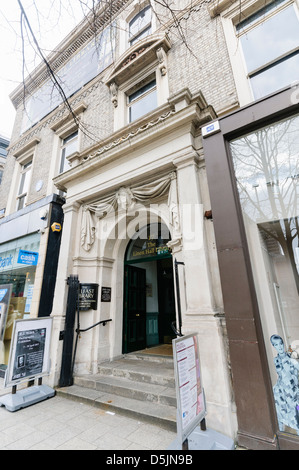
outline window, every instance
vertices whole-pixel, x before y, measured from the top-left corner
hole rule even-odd
[[[298,251],[299,233],[298,189],[299,173],[299,114],[257,130],[230,142],[230,148],[234,165],[237,184],[247,237],[257,295],[273,384],[273,390],[278,421],[280,431],[299,435],[298,409],[299,331],[298,313],[299,305],[299,255]]]
[[[277,0],[266,6],[237,25],[236,30],[242,49],[244,57],[252,91],[255,99],[258,99],[277,90],[289,85],[299,79],[299,18],[297,9],[294,4],[289,3],[284,0]]]
[[[130,21],[129,26],[129,45],[131,46],[139,40],[147,36],[152,33],[152,27],[151,8],[152,7],[148,6],[141,11]]]
[[[17,210],[20,210],[24,208],[26,201],[28,193],[31,175],[32,165],[32,161],[29,161],[29,162],[23,165],[22,166],[21,170],[20,181],[17,198]]]
[[[151,111],[157,107],[157,92],[156,81],[155,79],[142,86],[135,91],[128,95],[129,121],[130,122],[134,121],[140,117]]]
[[[3,171],[4,170],[0,169],[0,183],[1,185],[3,175]]]
[[[69,162],[67,158],[68,157],[72,154],[78,150],[78,131],[77,131],[70,135],[66,138],[62,140],[61,156],[60,169],[60,173],[62,173],[66,171],[71,167]]]

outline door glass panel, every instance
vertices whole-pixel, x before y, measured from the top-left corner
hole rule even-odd
[[[277,414],[280,430],[288,433],[299,434],[299,390],[298,386],[299,354],[299,174],[299,115],[263,128],[230,142],[230,148],[233,161],[249,249],[252,267],[272,381]]]

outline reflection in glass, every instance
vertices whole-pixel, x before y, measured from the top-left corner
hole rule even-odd
[[[236,31],[239,36],[250,82],[255,100],[291,84],[299,79],[299,19],[294,5],[290,5],[281,10],[281,4],[286,2],[274,1],[243,21],[236,27]]]
[[[284,349],[284,344],[282,338],[278,335],[272,335],[270,339],[271,343],[278,352],[277,356],[274,358],[274,362],[278,378],[277,382],[273,388],[275,402],[279,426],[280,431],[284,431],[286,430],[285,426],[292,428],[299,434],[299,393],[298,378],[299,364],[296,360],[291,358]]]
[[[295,343],[299,343],[299,260],[298,256],[299,246],[299,115],[258,130],[235,140],[230,143],[230,148],[235,170],[238,192],[243,215],[256,291],[264,334],[267,339],[274,334],[279,335],[289,351]],[[273,349],[269,341],[265,341],[269,362],[272,381],[276,382],[278,372],[283,374],[276,389],[280,390],[280,401],[288,403],[291,399],[286,392],[286,387],[282,388],[284,378],[289,380],[285,370],[279,370],[282,366],[278,364],[281,354],[274,362]],[[297,433],[298,429],[295,413],[293,416],[294,421],[288,424],[287,432]],[[287,368],[287,361],[282,362]],[[288,414],[284,409],[284,415]]]
[[[247,66],[249,72],[273,60],[299,46],[299,22],[292,5],[273,16],[245,34],[241,38],[241,43]]]

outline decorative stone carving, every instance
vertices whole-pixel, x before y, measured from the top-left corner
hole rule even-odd
[[[129,188],[127,187],[122,187],[112,195],[101,199],[91,204],[83,205],[81,232],[81,245],[85,251],[89,251],[94,243],[95,239],[95,225],[94,217],[101,219],[113,211],[125,211],[129,213],[137,203],[147,204],[152,200],[159,198],[168,193],[169,218],[173,233],[172,242],[177,243],[181,240],[181,236],[178,205],[177,198],[176,173],[174,172],[165,177],[155,181],[136,187]]]
[[[118,87],[115,82],[112,82],[110,85],[110,90],[112,97],[111,95],[111,100],[115,108],[116,107],[118,106]]]
[[[162,76],[165,76],[167,72],[166,61],[166,54],[163,48],[161,47],[156,50],[157,57],[159,62],[159,68]]]

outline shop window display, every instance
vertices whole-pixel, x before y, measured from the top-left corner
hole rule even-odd
[[[294,434],[299,434],[299,398],[298,393],[299,347],[299,322],[298,318],[299,304],[299,214],[298,204],[299,196],[299,115],[293,117],[263,128],[230,142],[230,148],[237,180],[237,184],[249,249],[252,267],[272,381],[277,414],[280,430]]]
[[[36,272],[36,268],[38,261],[39,244],[40,234],[35,234],[8,243],[0,246],[0,286],[9,286],[10,290],[10,294],[7,307],[7,315],[5,320],[3,336],[0,346],[0,364],[7,364],[14,321],[20,319],[29,318],[30,316]]]

